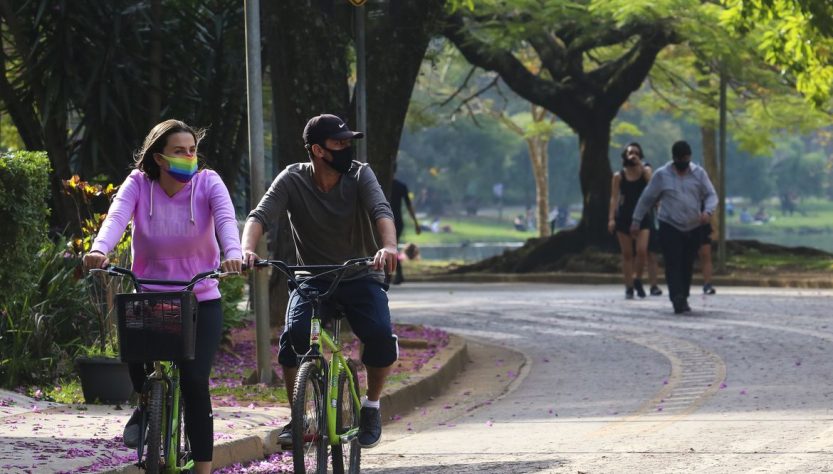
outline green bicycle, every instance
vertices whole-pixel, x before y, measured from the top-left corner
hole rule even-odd
[[[286,276],[291,287],[312,305],[312,311],[309,352],[299,356],[299,367],[296,377],[291,408],[294,470],[296,474],[314,473],[327,474],[328,448],[331,448],[333,473],[360,473],[360,446],[358,442],[359,420],[361,406],[357,370],[354,362],[344,357],[340,340],[342,312],[341,308],[328,315],[332,317],[330,331],[324,329],[324,308],[332,306],[327,301],[338,286],[347,270],[370,265],[373,258],[361,258],[347,261],[342,265],[322,265],[290,266],[280,260],[260,260],[254,264],[259,267],[271,266]],[[326,275],[333,278],[324,292],[307,283]],[[324,350],[330,353],[329,361],[325,356]]]
[[[198,305],[192,289],[199,282],[208,278],[218,278],[230,274],[216,270],[200,273],[189,281],[180,281],[137,278],[129,269],[113,266],[100,270],[112,276],[128,276],[133,282],[136,293],[120,293],[116,295],[120,357],[123,362],[153,363],[153,370],[147,377],[139,402],[142,413],[141,426],[137,450],[138,458],[137,466],[152,474],[171,474],[192,470],[194,462],[190,457],[190,444],[187,436],[183,436],[183,415],[178,361],[194,359],[197,313]],[[167,292],[144,292],[142,286],[148,285],[181,286],[182,290]]]

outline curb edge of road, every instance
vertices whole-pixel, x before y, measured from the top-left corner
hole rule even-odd
[[[617,284],[622,282],[622,275],[602,273],[563,273],[559,272],[515,273],[470,273],[441,274],[437,275],[414,275],[407,277],[410,282],[450,282],[473,283],[505,283],[509,282],[540,283],[591,284]],[[809,289],[833,289],[833,278],[822,278],[811,276],[791,275],[787,274],[783,276],[723,275],[715,275],[711,282],[716,286],[744,286]],[[691,284],[703,284],[701,275],[696,275]]]
[[[429,373],[420,374],[394,390],[381,396],[383,423],[390,421],[393,417],[406,411],[440,393],[458,373],[463,370],[468,359],[466,340],[460,336],[449,333],[449,344],[441,349],[423,367],[438,367]],[[215,443],[212,469],[219,469],[238,463],[243,463],[264,458],[281,450],[277,442],[277,438],[282,428],[270,428],[254,429],[251,435],[233,440]],[[140,474],[144,472],[132,464],[104,472],[107,474]]]

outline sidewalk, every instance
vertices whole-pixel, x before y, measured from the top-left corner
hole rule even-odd
[[[136,473],[143,472],[134,466],[136,453],[122,445],[121,433],[130,408],[108,405],[64,405],[47,402],[39,402],[14,392],[0,390],[0,470],[3,474],[80,473]],[[219,468],[233,464],[262,458],[279,450],[276,441],[281,428],[289,419],[289,407],[259,407],[252,405],[246,407],[214,407],[215,430],[214,467]],[[386,388],[382,400],[382,420],[388,420],[439,393],[465,367],[467,343],[458,336],[450,335],[449,343],[427,362],[420,371]]]

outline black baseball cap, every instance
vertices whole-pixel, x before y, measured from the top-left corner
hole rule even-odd
[[[351,131],[345,122],[340,118],[331,114],[321,114],[310,119],[305,126],[303,133],[303,138],[305,145],[321,144],[327,139],[359,139],[364,137],[364,133]]]

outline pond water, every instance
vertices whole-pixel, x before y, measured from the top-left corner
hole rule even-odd
[[[489,242],[483,243],[445,244],[422,245],[419,247],[421,259],[430,260],[453,260],[471,262],[482,260],[493,256],[502,254],[505,250],[520,248],[524,242]]]
[[[809,229],[800,230],[772,228],[768,229],[761,226],[729,226],[728,239],[752,239],[785,246],[802,246],[816,248],[833,253],[833,229]],[[427,244],[419,246],[421,258],[429,260],[454,260],[468,262],[474,262],[502,254],[506,250],[516,249],[522,246],[524,242],[482,242],[459,244]]]

